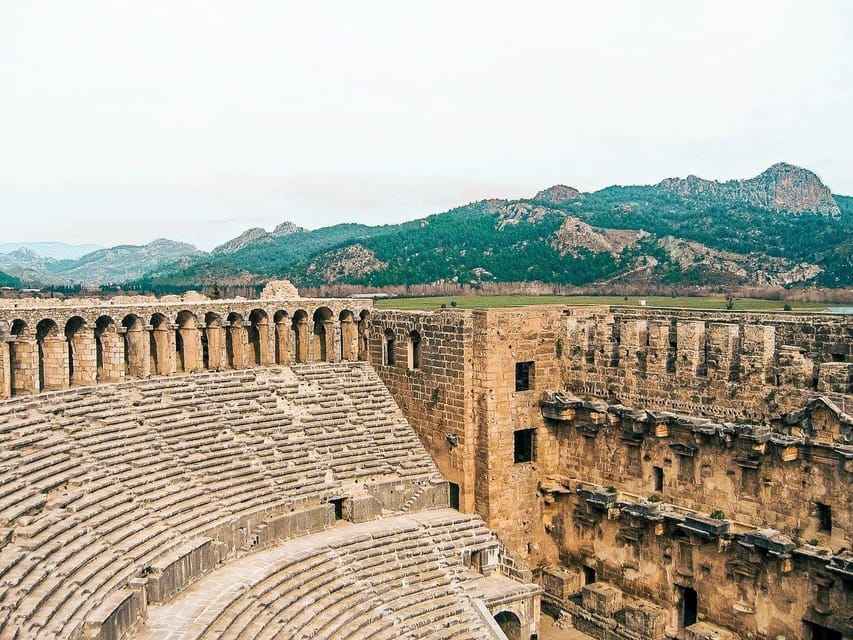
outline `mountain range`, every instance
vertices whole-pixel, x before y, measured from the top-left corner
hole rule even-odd
[[[374,226],[347,223],[308,231],[286,221],[270,232],[254,227],[206,254],[184,244],[161,240],[139,247],[119,247],[96,251],[71,262],[45,259],[31,253],[0,254],[0,269],[25,282],[76,282],[89,284],[127,282],[134,287],[162,291],[213,285],[257,284],[272,278],[286,277],[299,286],[345,283],[375,287],[452,281],[467,284],[536,281],[569,285],[624,284],[652,287],[664,285],[853,286],[853,198],[832,193],[812,171],[780,162],[751,179],[720,182],[695,177],[666,179],[652,186],[613,186],[587,194],[567,185],[556,185],[527,198],[512,200],[483,200],[420,219],[394,225]]]

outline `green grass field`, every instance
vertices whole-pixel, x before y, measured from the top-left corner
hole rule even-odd
[[[532,305],[556,304],[569,305],[589,305],[593,304],[638,306],[641,299],[647,300],[647,307],[660,307],[721,310],[726,308],[725,296],[691,297],[640,296],[560,296],[553,295],[532,296],[475,296],[394,298],[377,300],[375,304],[377,309],[432,310],[439,309],[443,305],[450,309],[456,302],[456,308],[466,309],[485,308],[501,308]],[[772,311],[783,311],[784,301],[746,298],[735,298],[733,310]],[[793,311],[819,311],[828,309],[827,303],[788,301]]]

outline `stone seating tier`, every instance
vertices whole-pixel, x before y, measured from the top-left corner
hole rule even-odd
[[[392,483],[405,493],[400,504],[437,476],[438,471],[371,368],[364,363],[326,364],[187,375],[20,397],[0,403],[0,639],[75,637],[92,614],[115,593],[186,546],[201,548],[203,539],[217,541],[216,553],[231,557],[252,548],[269,523],[282,514],[327,503],[331,498],[369,494],[371,483]],[[370,391],[351,397],[348,389],[364,387]]]

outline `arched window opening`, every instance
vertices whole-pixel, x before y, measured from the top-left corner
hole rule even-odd
[[[385,364],[392,367],[395,363],[395,338],[393,330],[389,328],[385,330],[385,355]]]
[[[409,335],[408,350],[408,354],[409,368],[413,370],[417,370],[421,369],[421,337],[419,332],[415,331],[411,331]]]
[[[368,336],[369,320],[370,315],[368,310],[362,310],[359,315],[358,330],[358,346],[357,359],[363,361],[370,361],[369,350],[369,334]]]
[[[329,362],[333,360],[334,332],[333,327],[332,314],[331,310],[325,307],[320,307],[315,312],[313,316],[313,325],[314,347],[313,351],[314,361]]]

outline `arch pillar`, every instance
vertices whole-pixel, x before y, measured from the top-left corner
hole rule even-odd
[[[231,346],[231,351],[229,359],[230,366],[235,369],[246,368],[247,334],[245,328],[239,322],[230,324],[226,327],[227,335],[227,344]]]
[[[358,359],[358,338],[356,325],[351,316],[347,316],[340,320],[341,348],[341,360],[351,361]]]
[[[124,335],[126,356],[125,361],[125,369],[127,377],[144,379],[150,377],[151,373],[149,352],[150,346],[148,331],[142,326],[127,328]]]
[[[335,348],[336,342],[336,334],[334,322],[331,318],[323,321],[325,345],[325,352],[326,356],[324,361],[329,362],[335,362],[339,360],[339,351]]]
[[[208,368],[212,370],[220,370],[227,367],[227,360],[225,350],[225,340],[224,331],[218,322],[213,323],[208,323],[204,330],[207,342],[208,358]]]
[[[10,341],[0,341],[0,398],[7,399],[11,396],[11,361]]]
[[[96,380],[100,382],[116,382],[122,380],[125,375],[124,346],[122,342],[122,338],[114,327],[96,333]]]
[[[307,363],[309,354],[309,328],[307,318],[295,321],[293,326],[294,334],[294,360],[298,363]]]
[[[179,336],[183,347],[183,362],[179,363],[179,357],[177,352],[175,358],[175,372],[179,370],[185,373],[196,372],[202,370],[201,361],[201,341],[200,332],[195,326],[189,327],[183,327],[177,326],[175,333],[176,352],[178,340],[176,336]]]
[[[41,386],[46,391],[61,390],[69,387],[69,362],[68,358],[69,348],[68,342],[64,336],[54,335],[47,335],[39,339]]]
[[[97,381],[97,350],[94,332],[86,327],[80,327],[68,340],[69,357],[74,366],[70,376],[70,384],[74,386],[91,385]]]
[[[369,336],[368,317],[362,315],[357,324],[357,360],[362,361],[369,362]]]
[[[290,329],[288,325],[290,324],[288,317],[275,321],[275,359],[276,363],[285,365],[290,363],[289,343],[288,336]]]
[[[10,395],[20,395],[37,393],[40,391],[38,346],[36,340],[18,339],[9,343],[10,355]]]

